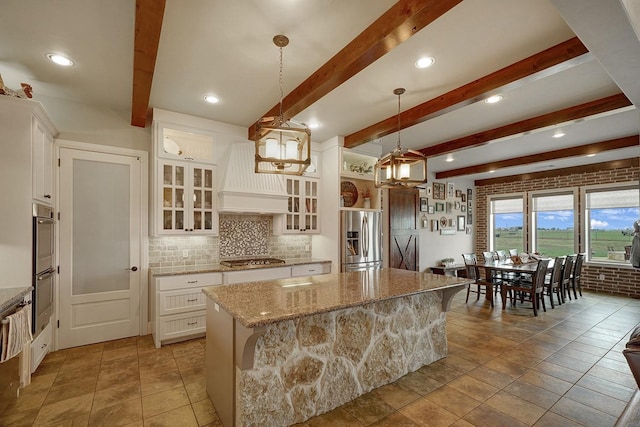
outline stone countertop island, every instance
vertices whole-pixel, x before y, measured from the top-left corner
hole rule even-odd
[[[447,353],[445,313],[452,297],[470,282],[466,279],[395,269],[382,269],[208,287],[202,290],[207,296],[207,338],[206,347],[207,391],[223,424],[227,426],[290,425],[331,410],[375,388],[394,381],[407,373],[445,357]]]

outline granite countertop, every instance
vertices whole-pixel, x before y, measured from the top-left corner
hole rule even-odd
[[[29,286],[24,287],[0,288],[0,313],[1,313],[13,305],[21,301],[25,295],[29,294],[33,289],[33,287]]]
[[[463,279],[447,276],[405,270],[384,268],[386,269],[357,272],[339,273],[228,285],[220,285],[203,288],[205,294],[247,328],[251,328],[309,315],[362,305],[371,302],[385,300],[429,291],[440,290],[469,283],[471,279]]]
[[[191,274],[209,273],[214,272],[224,272],[259,269],[266,268],[271,268],[320,263],[330,263],[331,261],[323,259],[309,258],[295,258],[293,259],[285,259],[285,264],[274,264],[254,266],[229,267],[216,263],[196,265],[185,265],[170,267],[160,267],[150,268],[151,274],[155,276],[165,276]]]

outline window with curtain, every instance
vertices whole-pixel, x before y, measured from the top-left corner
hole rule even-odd
[[[588,260],[620,264],[629,263],[629,253],[633,237],[633,225],[640,217],[640,192],[637,182],[624,185],[618,185],[614,187],[598,187],[585,189],[585,209],[586,251]]]
[[[572,254],[576,252],[576,218],[574,214],[575,204],[575,198],[573,190],[565,193],[543,194],[534,194],[531,198],[531,232],[532,250],[550,257]]]
[[[511,249],[517,249],[519,254],[524,251],[524,196],[494,198],[490,200],[489,226],[490,234],[488,251],[503,250],[507,252]]]

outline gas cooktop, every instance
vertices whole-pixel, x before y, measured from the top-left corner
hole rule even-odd
[[[262,257],[264,258],[257,258],[237,259],[220,261],[220,264],[225,266],[232,267],[256,267],[268,265],[279,264],[284,264],[286,260],[275,258]]]

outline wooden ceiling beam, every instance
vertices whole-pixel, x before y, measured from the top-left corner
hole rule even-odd
[[[149,102],[163,19],[166,0],[136,0],[133,80],[131,126],[145,127]]]
[[[560,72],[593,59],[588,50],[577,37],[568,40],[451,91],[400,113],[401,130],[449,112],[454,111],[489,97],[499,91],[511,90],[531,82]],[[372,140],[388,135],[398,130],[398,116],[394,115],[364,129],[358,131],[345,137],[344,145],[351,148]]]
[[[282,102],[283,106],[282,113],[285,118],[291,118],[311,105],[393,49],[461,2],[463,0],[400,0],[382,15],[340,51],[285,97]],[[274,117],[279,115],[280,107],[278,103],[261,117]],[[254,124],[248,128],[248,138],[254,140],[256,130]]]
[[[479,173],[484,173],[504,168],[513,167],[537,163],[572,157],[585,156],[591,154],[595,154],[611,150],[637,146],[640,144],[640,137],[636,135],[589,144],[529,155],[461,168],[435,173],[436,180]]]
[[[585,165],[531,173],[485,179],[473,181],[475,186],[482,186],[486,185],[510,183],[517,181],[530,181],[536,179],[540,179],[547,178],[554,179],[561,175],[564,176],[574,174],[580,174],[634,167],[640,166],[640,159],[637,157],[628,159],[624,159]]]
[[[547,127],[626,107],[631,106],[631,101],[621,93],[597,100],[556,111],[503,126],[434,145],[418,150],[428,157],[440,155],[468,148],[485,145],[494,140],[536,130]]]

